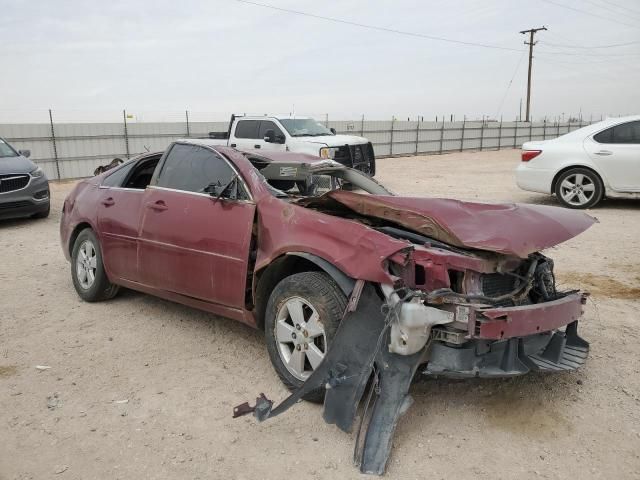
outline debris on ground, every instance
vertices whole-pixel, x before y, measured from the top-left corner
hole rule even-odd
[[[57,392],[47,397],[47,405],[48,409],[53,410],[60,407],[62,403],[61,398],[60,400],[59,395]]]

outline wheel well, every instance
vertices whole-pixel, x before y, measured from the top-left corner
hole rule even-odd
[[[594,169],[587,166],[577,165],[573,165],[564,168],[557,172],[552,182],[551,187],[551,194],[555,194],[556,186],[558,180],[561,175],[566,172],[570,170],[579,168],[583,169],[588,170],[594,173],[600,181],[604,190],[604,183],[601,176]]]
[[[269,297],[276,285],[284,278],[297,273],[312,271],[319,271],[327,273],[339,286],[343,291],[346,287],[345,282],[356,282],[328,262],[318,257],[308,254],[285,254],[274,261],[259,272],[256,272],[256,291],[254,304],[255,306],[255,316],[258,328],[264,329],[264,316]]]
[[[71,257],[73,253],[73,247],[78,236],[84,229],[93,227],[90,224],[86,222],[82,222],[75,227],[69,239],[69,243],[68,248],[70,258]]]

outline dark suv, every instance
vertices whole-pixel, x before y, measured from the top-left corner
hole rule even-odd
[[[30,151],[26,150],[17,151],[7,143],[4,139],[0,137],[0,219],[14,218],[31,216],[38,218],[48,217],[50,210],[50,196],[48,180],[42,169],[38,167],[29,159]]]

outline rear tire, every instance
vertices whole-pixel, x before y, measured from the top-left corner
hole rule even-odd
[[[324,272],[312,271],[295,274],[285,278],[275,287],[269,299],[265,314],[265,335],[269,356],[276,372],[287,388],[295,390],[301,387],[308,376],[320,365],[335,335],[347,304],[347,298],[332,278]],[[305,400],[320,403],[324,400],[325,389],[321,387],[303,396]]]
[[[563,206],[574,209],[585,209],[594,207],[602,200],[604,193],[604,189],[602,181],[598,175],[591,170],[584,168],[573,168],[562,173],[558,178],[555,185],[555,193],[558,200]]]
[[[93,230],[89,228],[87,228],[80,232],[76,239],[72,250],[71,273],[74,286],[79,296],[84,300],[88,302],[94,302],[111,299],[117,294],[119,287],[109,281],[105,273],[99,241]]]

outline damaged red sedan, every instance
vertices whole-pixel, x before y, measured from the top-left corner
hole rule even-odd
[[[262,394],[254,407],[244,404],[235,409],[234,417],[251,412],[261,421],[278,415],[302,398],[324,402],[324,419],[347,432],[353,429],[359,404],[364,404],[354,458],[363,472],[383,474],[397,421],[410,405],[409,387],[416,374],[453,377],[505,377],[536,371],[568,371],[582,366],[588,354],[588,343],[579,337],[577,329],[585,301],[583,292],[557,290],[551,260],[540,252],[584,232],[595,220],[584,213],[537,205],[467,203],[454,200],[395,196],[367,175],[332,161],[294,153],[245,153],[202,140],[175,141],[164,153],[145,154],[105,173],[79,183],[65,200],[60,229],[64,254],[70,262],[74,288],[85,301],[112,299],[123,286],[241,321],[265,332],[266,346],[277,374],[294,393],[277,407]]]

